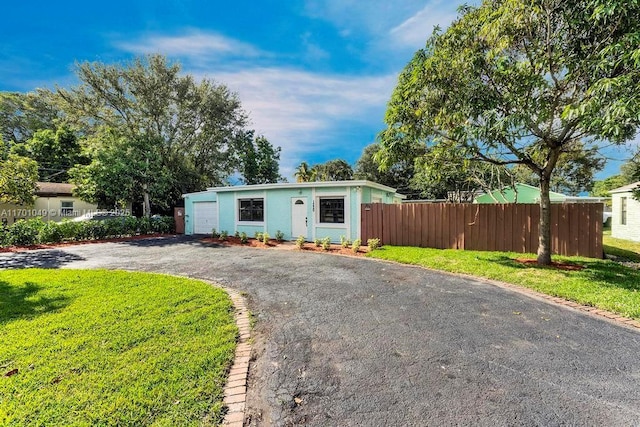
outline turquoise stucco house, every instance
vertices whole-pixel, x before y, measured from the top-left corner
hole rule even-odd
[[[219,231],[226,231],[231,235],[237,232],[244,232],[251,237],[258,231],[274,236],[278,230],[283,231],[286,240],[293,240],[302,234],[307,240],[330,237],[333,242],[338,242],[343,235],[352,240],[359,238],[360,232],[361,204],[366,203],[399,203],[405,196],[398,194],[395,189],[369,181],[355,180],[348,181],[284,183],[208,188],[206,191],[184,194],[185,208],[185,234],[210,234],[214,228]]]

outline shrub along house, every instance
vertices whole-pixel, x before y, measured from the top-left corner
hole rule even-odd
[[[205,191],[182,195],[185,201],[185,234],[210,234],[214,228],[219,231],[227,231],[230,235],[236,232],[244,232],[251,238],[257,232],[266,232],[272,237],[280,230],[286,240],[293,240],[302,234],[307,240],[328,237],[337,243],[342,235],[351,240],[360,238],[360,211],[362,203],[399,203],[405,196],[396,193],[395,189],[368,181],[358,181],[343,181],[267,184],[210,188]]]

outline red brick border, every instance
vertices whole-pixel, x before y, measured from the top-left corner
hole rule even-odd
[[[247,382],[251,348],[250,342],[251,332],[249,313],[247,309],[245,299],[239,292],[222,287],[229,295],[235,308],[234,314],[236,323],[239,329],[239,340],[236,350],[233,364],[230,371],[224,390],[224,404],[227,410],[222,426],[241,427],[244,425],[244,420],[246,401]]]
[[[640,329],[640,321],[632,318],[625,317],[615,313],[600,309],[596,307],[583,305],[563,298],[549,295],[524,287],[517,285],[461,273],[454,273],[430,268],[412,264],[404,264],[396,261],[373,258],[365,258],[370,260],[423,269],[449,275],[471,279],[514,291],[518,293],[527,295],[531,297],[541,299],[554,304],[559,305],[581,311],[587,314],[624,326],[636,329]]]

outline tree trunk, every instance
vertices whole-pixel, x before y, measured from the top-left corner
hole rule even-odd
[[[148,218],[151,215],[150,198],[148,190],[148,187],[145,183],[143,186],[143,216]]]
[[[550,179],[543,174],[540,179],[540,211],[539,234],[539,243],[537,255],[537,261],[538,265],[551,265],[551,205],[549,192],[550,190]]]

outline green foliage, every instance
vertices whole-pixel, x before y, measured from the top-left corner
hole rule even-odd
[[[279,164],[281,148],[279,147],[274,148],[268,140],[263,136],[254,137],[254,131],[249,131],[247,135],[239,160],[240,166],[240,172],[243,177],[243,182],[248,185],[255,184],[275,183],[282,180],[282,178],[279,173]]]
[[[331,247],[331,239],[330,237],[326,237],[321,240],[321,245],[323,249],[323,250],[328,251]]]
[[[79,222],[67,220],[63,220],[57,224],[57,228],[62,235],[63,240],[68,241],[80,240],[81,230],[84,226],[84,222]]]
[[[549,185],[560,160],[576,150],[580,143],[585,150],[599,150],[593,141],[604,140],[620,145],[634,136],[640,123],[640,46],[638,42],[640,2],[621,0],[596,0],[588,2],[531,2],[527,0],[485,1],[479,7],[462,7],[459,18],[444,32],[436,31],[402,72],[389,104],[385,119],[388,128],[380,135],[382,148],[379,157],[383,164],[390,165],[420,143],[431,156],[431,167],[437,169],[446,164],[452,152],[464,168],[479,162],[487,162],[497,166],[524,165],[539,177],[541,192],[541,220],[538,255],[540,264],[549,264],[551,247],[550,232]]]
[[[5,246],[13,245],[22,246],[41,244],[58,243],[64,241],[71,241],[94,240],[154,233],[172,233],[175,229],[174,217],[140,218],[129,216],[127,217],[118,217],[97,221],[73,221],[67,220],[60,222],[45,222],[38,218],[17,221],[2,231],[0,241],[0,245]]]
[[[557,165],[551,177],[550,184],[550,190],[568,195],[577,196],[584,192],[590,192],[594,185],[593,176],[603,168],[606,162],[604,158],[595,147],[585,148],[583,143],[577,141],[573,149],[567,147],[566,151],[558,160]],[[529,168],[523,165],[516,165],[512,170],[515,182],[527,184],[534,186],[539,186],[540,178]]]
[[[240,233],[240,240],[241,244],[245,244],[248,243],[248,237],[246,233],[245,232],[241,232],[243,233]]]
[[[219,240],[224,241],[228,240],[228,232],[226,230],[222,230],[220,233]]]
[[[211,237],[214,238],[218,238],[220,237],[220,233],[214,228],[213,228],[211,233]]]
[[[284,240],[284,234],[281,230],[277,230],[275,236],[276,241],[281,242]]]
[[[82,63],[77,66],[76,72],[80,85],[69,90],[59,89],[57,95],[69,121],[87,136],[87,153],[94,161],[86,168],[77,168],[72,175],[79,193],[110,206],[120,200],[143,202],[149,214],[149,205],[163,207],[175,204],[183,193],[198,190],[211,185],[221,185],[238,166],[238,153],[246,139],[246,115],[237,96],[225,86],[206,79],[195,79],[189,75],[181,75],[181,66],[159,55],[149,55],[125,64]]]
[[[234,234],[235,239],[236,238],[240,238],[240,234],[238,230],[236,230]]]
[[[254,238],[259,241],[261,241],[263,238],[263,232],[257,231],[256,231],[254,235]]]
[[[353,177],[353,171],[350,165],[345,160],[339,159],[334,159],[321,164],[317,164],[310,168],[306,162],[302,162],[296,169],[295,175],[298,182],[329,181],[334,181],[351,180]]]
[[[307,182],[314,181],[316,177],[314,177],[310,166],[305,162],[301,162],[296,168],[294,175],[296,178],[296,182]]]
[[[320,239],[319,238],[315,238],[317,239],[314,239],[314,243],[315,247],[321,247],[322,243]]]
[[[19,150],[18,153],[37,162],[39,166],[39,181],[50,182],[67,182],[69,178],[68,170],[79,164],[88,164],[88,159],[82,154],[82,150],[76,134],[66,126],[61,126],[54,129],[45,129],[36,131],[33,135],[26,143],[13,148]]]
[[[361,239],[355,239],[352,244],[351,248],[353,252],[354,253],[358,253],[361,246]]]
[[[61,228],[57,223],[51,221],[45,223],[39,231],[38,240],[39,242],[56,243],[62,242],[64,238],[63,230]]]
[[[0,92],[0,138],[14,147],[25,143],[38,131],[48,129],[53,130],[57,128],[55,124],[61,117],[61,112],[56,103],[52,93],[43,89],[37,89],[36,91],[27,93],[9,92]]]
[[[349,247],[351,243],[349,239],[346,238],[346,236],[340,236],[340,243],[343,248],[347,248]]]
[[[40,218],[32,218],[34,219],[20,220],[17,221],[8,228],[9,237],[7,242],[11,245],[22,246],[36,245],[35,244],[41,243],[39,239],[42,230],[45,224]]]
[[[104,131],[87,142],[93,152],[91,164],[85,165],[78,164],[69,171],[72,182],[77,186],[75,193],[84,200],[110,206],[115,206],[119,200],[143,201],[143,209],[146,217],[150,215],[152,205],[162,208],[168,208],[171,200],[166,197],[172,185],[173,179],[169,174],[164,156],[164,152],[159,141],[143,138],[132,139],[118,136],[112,131]]]
[[[321,164],[314,165],[312,169],[312,174],[315,178],[316,181],[336,181],[351,180],[353,177],[353,171],[350,165],[345,160],[339,159],[334,159]]]
[[[265,245],[268,244],[270,237],[268,233],[266,232],[265,231],[262,235],[262,241]]]
[[[367,245],[370,251],[373,251],[379,249],[381,246],[381,240],[378,238],[367,239]]]
[[[189,425],[221,424],[223,419],[223,386],[234,355],[238,330],[234,323],[232,303],[224,291],[201,281],[157,274],[83,270],[28,270],[0,271],[0,324],[2,373],[18,368],[18,374],[0,380],[1,409],[0,425]]]
[[[0,203],[11,203],[21,205],[31,206],[35,200],[35,193],[37,189],[38,169],[38,164],[31,159],[13,154],[9,154],[6,158],[0,158]]]
[[[306,240],[305,236],[301,235],[299,235],[295,242],[296,246],[298,249],[302,249],[303,248],[306,241]]]
[[[151,218],[152,222],[152,231],[157,233],[166,234],[175,233],[175,218],[172,216],[162,216],[160,217]]]
[[[365,147],[360,157],[355,166],[354,175],[354,179],[363,180],[367,180],[394,188],[401,194],[412,196],[417,196],[415,189],[411,184],[414,174],[414,158],[419,154],[414,152],[408,154],[402,159],[400,159],[382,170],[380,169],[380,165],[376,160],[376,156],[381,147],[379,144],[375,143]],[[417,146],[415,150],[421,150]]]

